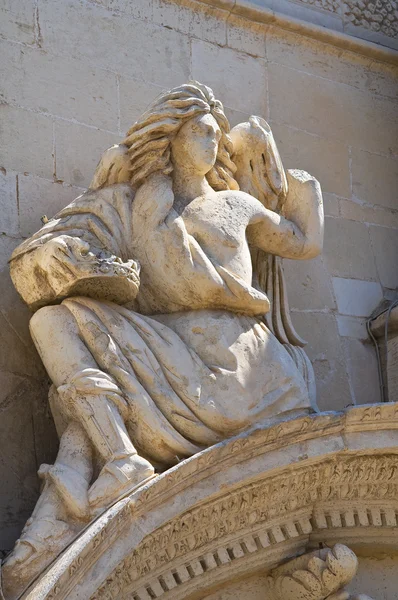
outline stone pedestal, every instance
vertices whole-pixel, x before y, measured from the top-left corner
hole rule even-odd
[[[247,598],[273,599],[269,574],[280,564],[305,552],[344,543],[361,558],[390,556],[390,562],[398,552],[398,404],[389,404],[355,407],[343,413],[326,413],[284,421],[267,429],[260,429],[216,445],[184,461],[117,503],[88,527],[22,596],[24,600],[64,599],[121,600],[147,600],[155,598],[179,600],[239,598],[238,591],[247,588]],[[372,592],[361,584],[361,569],[344,598],[357,598],[349,593]],[[392,599],[396,596],[392,594],[379,597]],[[391,590],[398,584],[390,579]]]

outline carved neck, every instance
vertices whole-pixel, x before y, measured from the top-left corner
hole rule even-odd
[[[179,207],[183,207],[187,205],[194,199],[212,192],[213,191],[204,174],[187,169],[182,166],[174,165],[172,177],[173,177],[173,190],[175,197],[175,202]]]

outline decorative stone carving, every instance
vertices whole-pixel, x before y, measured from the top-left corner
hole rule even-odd
[[[304,171],[284,171],[269,125],[257,116],[231,130],[221,105],[208,87],[193,81],[160,95],[143,116],[131,127],[124,142],[106,151],[97,168],[90,189],[46,223],[38,233],[15,249],[10,261],[11,275],[18,292],[35,312],[30,324],[32,337],[53,383],[49,399],[61,442],[55,465],[42,465],[39,472],[44,484],[42,494],[20,540],[4,564],[3,575],[8,596],[14,597],[97,515],[156,476],[155,469],[162,471],[205,448],[241,432],[271,425],[285,414],[296,416],[316,411],[313,369],[301,346],[305,344],[292,327],[280,258],[309,259],[320,253],[323,241],[323,211],[320,184]]]
[[[398,484],[398,405],[386,404],[373,407],[357,407],[340,414],[326,414],[287,420],[266,429],[259,429],[214,446],[179,464],[117,503],[90,526],[25,594],[23,600],[92,598],[96,600],[147,600],[158,596],[168,600],[188,600],[200,591],[206,596],[213,588],[229,584],[232,575],[239,578],[270,569],[321,544],[329,546],[343,542],[355,551],[358,545],[368,554],[378,548],[381,554],[393,554],[397,552]]]
[[[327,548],[303,555],[275,569],[270,575],[269,580],[270,589],[274,600],[371,600],[366,595],[352,596],[343,588],[353,579],[357,571],[358,561],[356,556],[346,545],[337,544],[331,549]]]
[[[299,0],[299,2],[308,5],[316,7],[332,13],[338,13],[340,8],[340,0]]]
[[[380,33],[392,38],[398,37],[397,4],[395,0],[390,1],[380,0],[348,0],[343,4],[344,18],[354,25],[363,27],[372,31]]]

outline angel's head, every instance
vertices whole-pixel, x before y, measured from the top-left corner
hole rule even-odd
[[[128,149],[130,168],[130,183],[137,188],[147,177],[156,172],[171,174],[175,165],[181,161],[188,170],[190,166],[204,175],[215,190],[238,189],[238,185],[233,176],[236,168],[230,157],[232,150],[232,143],[229,135],[230,127],[220,101],[216,100],[210,88],[197,82],[190,82],[160,95],[142,116],[130,129],[123,143]]]

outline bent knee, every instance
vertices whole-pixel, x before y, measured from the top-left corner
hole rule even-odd
[[[65,328],[71,331],[77,332],[77,324],[74,317],[65,305],[50,305],[39,309],[32,317],[29,324],[30,331],[33,339],[38,341],[44,337],[52,336],[57,332],[65,331]]]

